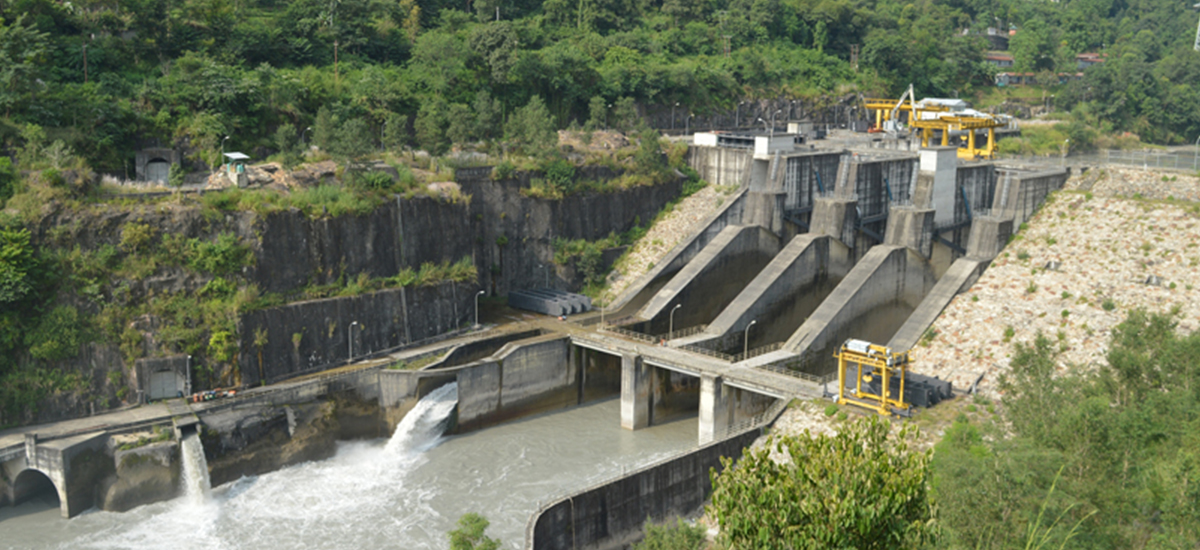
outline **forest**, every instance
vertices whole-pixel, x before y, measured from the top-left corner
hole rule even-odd
[[[1200,54],[1190,49],[1197,15],[1183,3],[1164,0],[981,1],[807,0],[577,0],[515,1],[371,0],[4,0],[0,5],[0,142],[11,157],[31,145],[44,152],[57,143],[55,164],[84,163],[97,172],[128,176],[133,151],[148,145],[180,146],[200,171],[214,162],[222,145],[260,158],[279,150],[275,136],[282,126],[308,141],[323,107],[330,123],[362,122],[379,145],[417,147],[441,154],[453,143],[494,145],[505,138],[502,122],[537,95],[559,129],[606,116],[622,101],[641,107],[666,107],[689,113],[717,112],[754,98],[809,98],[851,93],[896,95],[911,82],[920,96],[971,97],[992,86],[995,68],[985,62],[987,27],[1015,31],[1009,45],[1018,71],[1075,73],[1075,54],[1099,51],[1108,61],[1087,69],[1083,79],[1052,88],[1054,105],[1071,115],[1073,143],[1084,143],[1087,132],[1133,132],[1154,143],[1192,143],[1200,129]],[[859,51],[858,65],[851,65],[851,50]]]

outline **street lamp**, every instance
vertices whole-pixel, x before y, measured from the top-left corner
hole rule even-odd
[[[687,117],[685,120],[685,135],[690,135],[690,119],[695,116],[689,112]]]
[[[301,138],[300,141],[302,145],[306,143],[305,140],[306,132],[312,130],[312,128],[310,127],[306,127],[302,132]]]
[[[1061,161],[1060,165],[1065,167],[1065,157],[1067,156],[1069,145],[1070,139],[1068,138],[1064,140],[1062,152]]]
[[[775,116],[781,113],[781,110],[777,110],[772,113],[771,117],[770,126],[770,136],[773,137],[773,133],[775,128]]]
[[[223,138],[221,142],[221,146],[222,160],[224,159],[225,149],[225,141],[231,138],[228,135]]]
[[[667,338],[668,340],[672,339],[673,331],[673,316],[676,310],[682,307],[682,303],[675,305],[672,309],[669,314],[669,329]]]
[[[755,325],[757,321],[753,319],[746,327],[744,331],[744,345],[743,360],[746,360],[748,357],[748,333],[751,327]]]
[[[756,121],[761,122],[764,124],[764,132],[768,132],[769,130],[768,126],[768,121],[764,120],[762,117],[758,117]]]
[[[673,131],[675,128],[675,110],[679,105],[678,101],[677,103],[676,101],[672,107],[671,116],[671,130]]]
[[[353,356],[352,350],[353,340],[353,328],[359,324],[356,320],[350,324],[348,335],[348,349],[349,359],[352,360]]]
[[[485,290],[481,290],[476,293],[475,298],[475,321],[474,326],[477,327],[479,326],[479,303],[478,301],[479,297],[485,294]]]
[[[538,268],[546,268],[545,275],[545,288],[549,289],[550,268],[550,264],[538,264]]]
[[[735,114],[735,132],[740,126],[740,107],[745,103],[744,101],[738,103],[736,107]]]
[[[185,391],[185,395],[190,395],[192,392],[191,371],[191,367],[192,355],[187,356],[186,370]]]

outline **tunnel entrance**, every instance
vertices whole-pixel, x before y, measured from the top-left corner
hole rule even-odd
[[[13,505],[31,501],[55,507],[60,505],[59,494],[53,482],[46,474],[34,469],[27,469],[18,474],[12,486],[13,496]]]

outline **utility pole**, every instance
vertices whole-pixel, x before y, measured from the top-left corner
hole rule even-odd
[[[85,80],[85,84],[89,83],[88,82],[88,72],[87,49],[87,43],[84,43],[82,47],[83,61],[83,68]]]

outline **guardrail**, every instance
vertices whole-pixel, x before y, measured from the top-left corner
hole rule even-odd
[[[748,359],[776,351],[782,348],[784,342],[778,342],[752,349],[746,353],[737,355],[737,362],[748,360]]]
[[[653,344],[657,343],[656,339],[653,336],[632,331],[619,326],[609,325],[604,325],[600,327],[600,331],[608,332],[630,339],[641,341]]]
[[[675,331],[668,334],[668,339],[675,339],[687,337],[704,332],[708,328],[708,324],[702,324]]]
[[[816,375],[796,370],[790,369],[784,366],[775,364],[770,364],[757,367],[761,369],[782,374],[818,384],[824,384],[836,378],[836,372],[823,375]]]
[[[715,358],[719,360],[731,363],[736,362],[736,356],[694,345],[685,345],[678,348],[684,350],[704,355]]]
[[[1064,156],[1060,154],[1048,156],[1014,155],[1000,155],[996,160],[1002,163],[1014,163],[1062,167],[1068,165],[1102,165],[1107,164],[1128,166],[1146,169],[1164,169],[1194,171],[1200,168],[1200,155],[1194,152],[1125,151],[1118,150],[1102,150],[1094,153]]]

